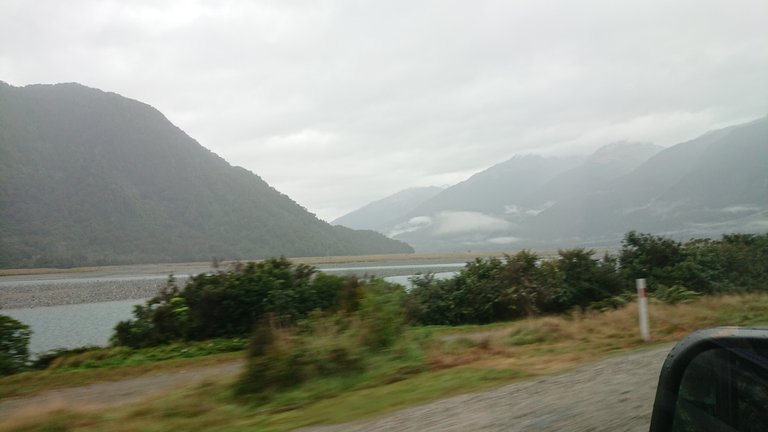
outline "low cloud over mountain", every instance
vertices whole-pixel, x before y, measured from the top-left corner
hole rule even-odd
[[[562,158],[531,155],[518,156],[487,169],[423,202],[408,215],[379,231],[410,243],[420,250],[457,250],[616,244],[627,230],[638,230],[664,234],[685,239],[694,236],[714,236],[726,232],[743,231],[758,232],[768,230],[768,117],[751,122],[706,133],[698,138],[665,149],[649,143],[621,142],[606,145],[585,158]]]

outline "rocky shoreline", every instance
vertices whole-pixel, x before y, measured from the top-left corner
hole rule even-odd
[[[146,278],[142,279],[112,280],[49,280],[16,282],[0,281],[0,309],[17,309],[72,304],[91,303],[135,299],[142,299],[154,296],[166,283],[166,278]]]

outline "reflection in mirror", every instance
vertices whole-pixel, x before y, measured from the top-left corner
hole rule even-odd
[[[715,431],[742,431],[747,432],[768,430],[768,352],[749,348],[725,348],[719,347],[704,351],[694,358],[685,370],[680,387],[676,404],[672,430],[676,432]]]

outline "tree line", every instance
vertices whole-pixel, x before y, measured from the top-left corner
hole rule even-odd
[[[560,313],[576,308],[599,310],[623,305],[635,297],[635,279],[647,278],[650,294],[660,301],[670,302],[683,301],[700,294],[737,293],[768,289],[768,234],[732,234],[723,236],[720,240],[694,239],[684,243],[661,236],[631,231],[625,235],[619,253],[596,257],[593,250],[577,248],[559,251],[554,259],[544,259],[527,250],[501,258],[478,259],[469,263],[453,278],[437,281],[431,274],[413,278],[414,287],[409,293],[406,306],[410,321],[419,324],[448,324],[487,323],[541,314]]]
[[[684,243],[661,236],[631,231],[625,235],[618,253],[597,257],[593,250],[580,248],[560,250],[555,258],[545,259],[530,251],[500,257],[476,258],[451,278],[439,280],[432,273],[412,277],[413,288],[402,293],[402,309],[407,322],[413,325],[487,323],[543,314],[561,313],[574,309],[603,309],[622,305],[634,296],[636,278],[647,278],[650,293],[665,301],[676,301],[700,294],[730,293],[765,290],[768,273],[768,234],[729,234],[719,240],[695,239]],[[229,270],[193,276],[182,289],[172,277],[160,294],[134,310],[134,319],[117,324],[113,340],[116,344],[136,347],[156,345],[176,340],[193,340],[249,334],[256,322],[268,316],[285,327],[294,324],[314,311],[351,313],[357,311],[368,285],[386,285],[385,281],[365,280],[356,277],[324,274],[312,266],[292,263],[284,258],[273,258],[257,263],[238,264]]]
[[[367,347],[385,347],[392,343],[404,325],[453,325],[494,322],[544,314],[556,314],[574,310],[601,310],[621,306],[635,298],[635,278],[647,278],[650,295],[664,302],[685,301],[702,294],[722,294],[766,290],[768,277],[768,234],[729,234],[719,240],[695,239],[683,243],[661,236],[631,231],[625,235],[618,253],[598,257],[593,250],[580,248],[560,250],[555,258],[543,258],[530,251],[500,257],[480,258],[468,263],[453,277],[440,280],[429,274],[415,275],[410,289],[378,279],[326,274],[311,266],[293,263],[282,257],[257,262],[239,263],[226,270],[193,276],[181,287],[172,276],[158,295],[134,309],[133,318],[116,325],[112,341],[114,345],[141,348],[174,342],[254,335],[258,340],[251,353],[265,352],[264,346],[283,339],[276,336],[286,329],[304,329],[304,345],[293,342],[303,347],[319,337],[307,329],[322,327],[337,340],[328,354],[349,360],[355,357],[345,350],[356,341]],[[4,318],[0,327],[3,341],[16,341],[13,345],[0,347],[1,374],[12,372],[23,366],[29,334],[28,328]],[[338,340],[346,340],[347,348],[335,346]]]

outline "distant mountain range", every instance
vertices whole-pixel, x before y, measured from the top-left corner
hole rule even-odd
[[[380,231],[384,231],[393,224],[410,214],[419,205],[433,197],[446,188],[433,186],[429,187],[412,188],[404,190],[366,205],[335,220],[331,223],[358,229],[370,229]]]
[[[357,231],[327,224],[247,170],[233,165],[201,146],[152,107],[124,97],[75,84],[13,86],[0,82],[0,267],[57,266],[138,263],[224,259],[252,259],[278,255],[295,256],[342,255],[413,252],[410,246],[372,231]]]
[[[698,138],[665,149],[648,143],[623,142],[606,145],[586,158],[561,158],[530,155],[518,156],[490,168],[417,204],[411,212],[384,227],[373,227],[358,219],[356,226],[373,228],[412,245],[419,251],[452,251],[611,245],[616,245],[626,231],[633,230],[662,234],[681,239],[697,236],[714,236],[729,232],[768,232],[768,117],[708,133]]]

